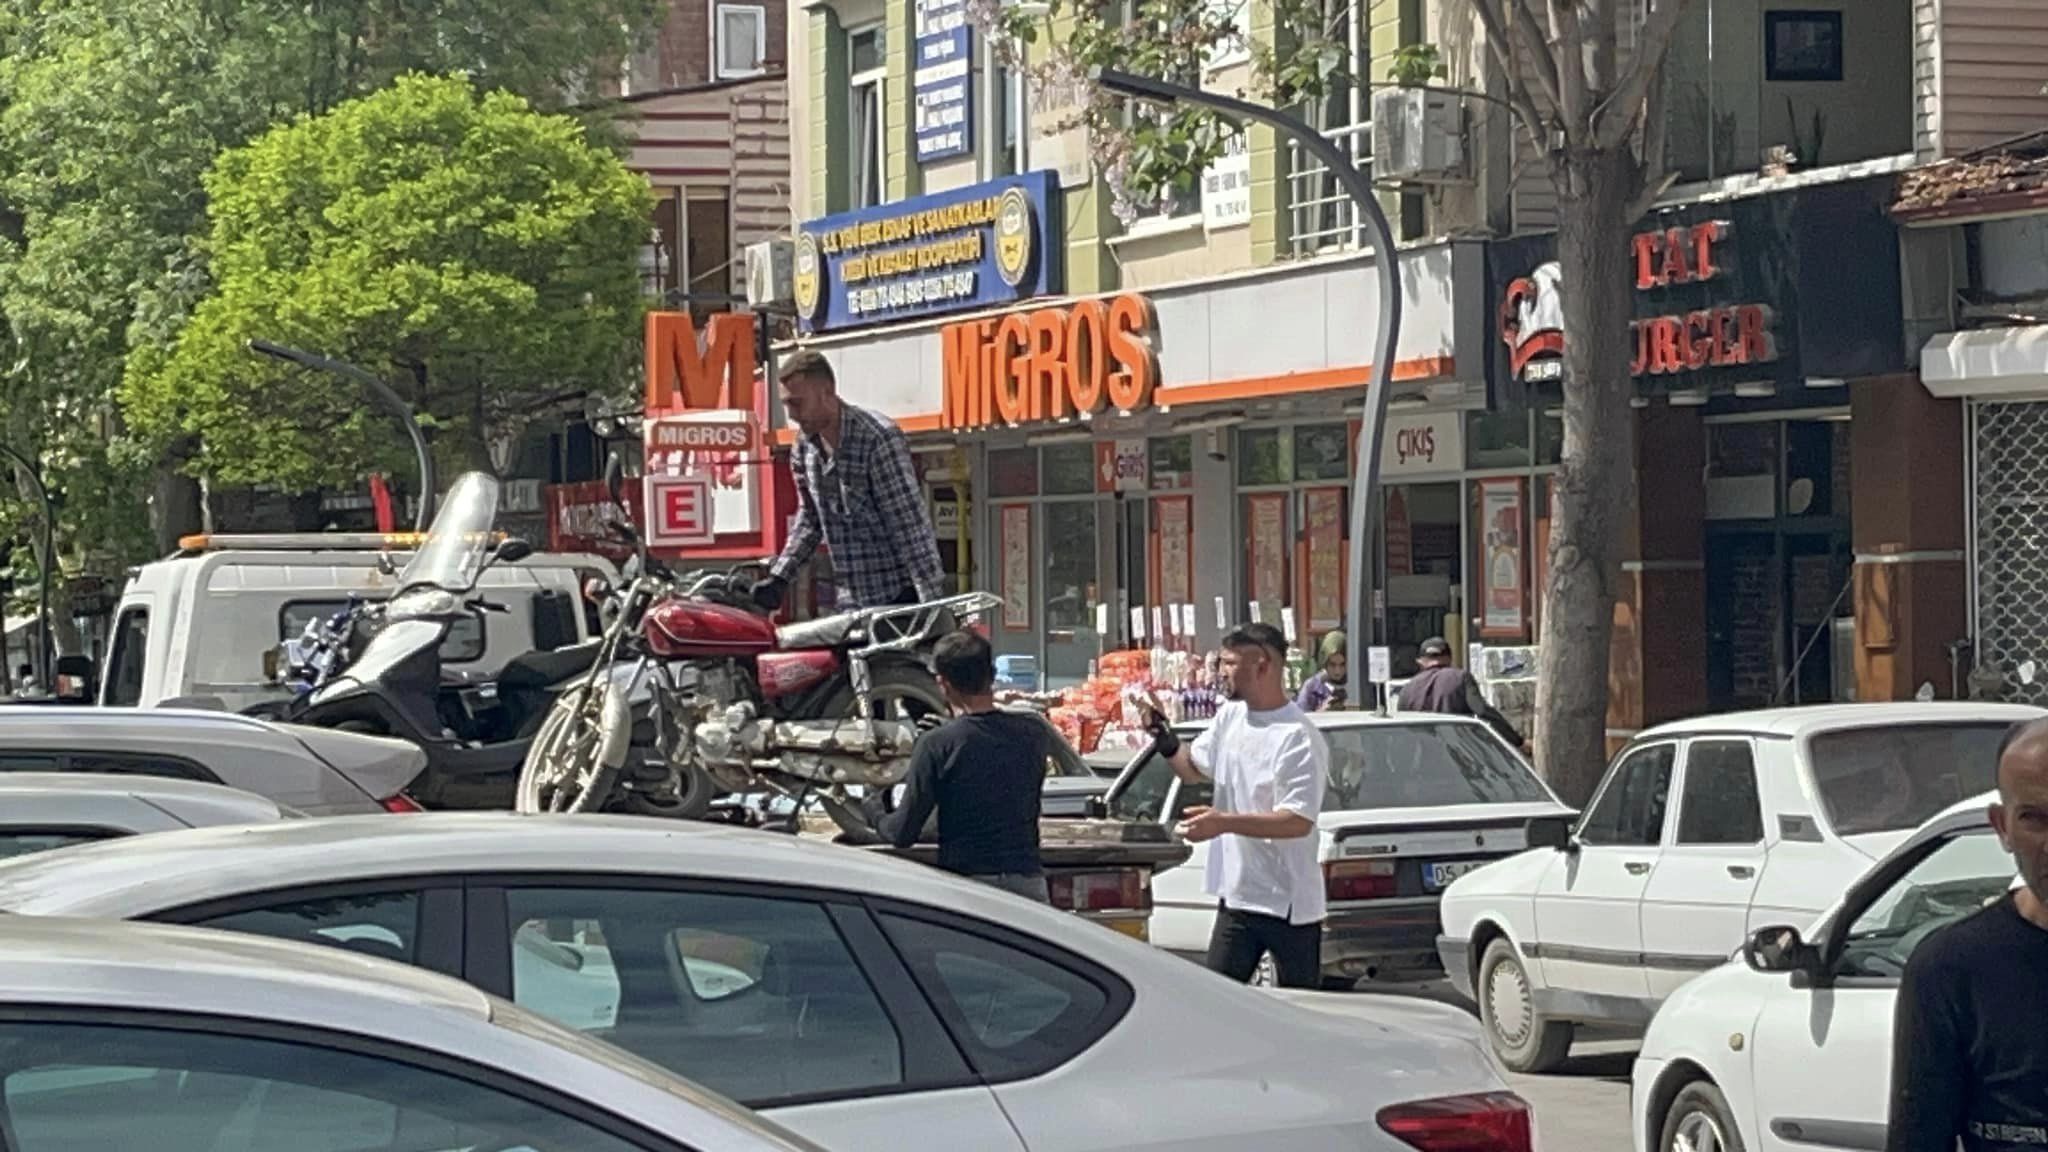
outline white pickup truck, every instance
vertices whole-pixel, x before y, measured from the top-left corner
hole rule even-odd
[[[97,699],[101,705],[152,707],[171,700],[188,700],[235,711],[285,694],[271,674],[280,642],[300,634],[309,620],[344,609],[352,595],[374,600],[390,596],[418,535],[411,533],[374,534],[308,533],[190,536],[174,555],[134,568],[119,603]],[[618,570],[609,560],[596,555],[536,553],[518,562],[491,566],[477,591],[510,609],[452,629],[444,647],[444,664],[452,674],[488,681],[506,661],[530,651],[552,649],[591,638],[599,630],[580,593],[585,579],[596,575],[615,582]]]

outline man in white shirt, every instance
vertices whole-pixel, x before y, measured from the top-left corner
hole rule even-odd
[[[1214,781],[1214,806],[1189,808],[1179,831],[1190,842],[1216,841],[1207,859],[1206,891],[1220,901],[1207,956],[1207,967],[1243,982],[1251,979],[1263,954],[1271,953],[1280,987],[1318,988],[1325,891],[1318,855],[1317,823],[1328,778],[1329,752],[1323,736],[1285,690],[1283,672],[1287,644],[1279,629],[1257,623],[1242,626],[1224,637],[1219,664],[1227,702],[1192,745],[1183,744],[1169,728],[1155,698],[1147,703],[1158,750],[1185,782]]]

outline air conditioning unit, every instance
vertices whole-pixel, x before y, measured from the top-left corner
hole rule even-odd
[[[1396,183],[1444,184],[1466,183],[1470,178],[1467,170],[1463,111],[1459,97],[1453,93],[1418,88],[1396,87],[1376,90],[1372,97],[1372,150],[1373,175],[1376,181]]]
[[[749,306],[756,309],[793,305],[793,271],[794,245],[789,239],[774,239],[748,245],[746,249],[746,296]]]

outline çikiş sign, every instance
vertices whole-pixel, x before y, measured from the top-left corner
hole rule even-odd
[[[1061,290],[1061,244],[1057,243],[1056,178],[1051,172],[1035,172],[811,221],[801,225],[795,246],[794,295],[803,332],[819,333],[1003,304]]]
[[[1631,323],[1632,376],[1665,376],[1702,370],[1769,363],[1778,359],[1774,311],[1764,303],[1709,304],[1709,306],[1637,319]],[[1524,381],[1557,380],[1564,374],[1563,283],[1559,263],[1553,259],[1509,283],[1500,307],[1500,333],[1510,352],[1509,373]],[[1733,237],[1733,224],[1722,219],[1639,233],[1631,240],[1635,288],[1640,293],[1719,282],[1726,268],[1719,247]]]

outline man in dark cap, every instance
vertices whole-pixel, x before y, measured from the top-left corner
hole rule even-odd
[[[1451,664],[1449,644],[1441,637],[1430,637],[1421,644],[1418,655],[1419,672],[1404,685],[1398,697],[1399,710],[1403,712],[1431,712],[1473,716],[1485,721],[1513,747],[1521,750],[1527,746],[1524,737],[1486,698],[1478,681],[1468,671]]]

